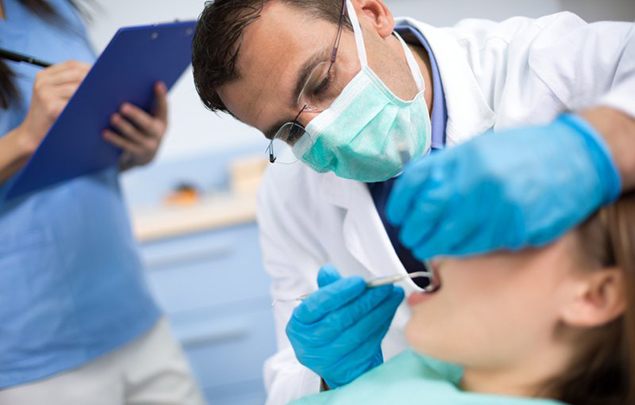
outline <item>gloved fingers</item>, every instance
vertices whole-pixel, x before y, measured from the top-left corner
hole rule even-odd
[[[468,226],[463,230],[454,233],[452,240],[448,240],[446,243],[445,253],[441,252],[434,255],[450,255],[458,257],[473,256],[471,255],[482,253],[478,250],[478,246],[483,244],[484,240],[489,240],[488,233],[482,228],[475,224],[474,226],[470,227]],[[417,254],[431,254],[430,251],[425,252],[417,251],[413,254],[418,258]],[[477,248],[477,252],[473,251]]]
[[[304,324],[311,324],[318,321],[331,312],[346,305],[359,297],[366,289],[366,283],[360,276],[353,276],[351,277],[343,278],[328,285],[311,294],[294,310],[292,318]]]
[[[353,372],[349,372],[347,377],[342,378],[344,383],[348,383],[363,373],[366,372],[372,368],[379,365],[383,362],[383,356],[381,350],[381,340],[377,341],[373,340],[368,340],[357,346],[354,350],[339,358],[331,365],[332,369],[337,370],[354,370]]]
[[[403,223],[399,236],[402,244],[410,249],[416,246],[434,229],[439,226],[445,214],[448,210],[448,204],[451,199],[449,185],[445,185],[426,192],[420,193],[417,197],[412,206],[412,211],[408,213]]]
[[[503,214],[506,210],[503,202],[498,199],[487,204],[481,204],[477,202],[470,202],[474,207],[479,206],[478,211],[483,214],[472,215],[467,218],[460,224],[450,224],[445,231],[448,235],[452,235],[446,242],[446,252],[441,254],[464,257],[487,253],[494,250],[498,250],[507,245],[505,241],[508,228],[512,227],[512,221]],[[496,213],[497,217],[496,223],[491,223],[491,213]],[[489,200],[486,195],[482,198]],[[431,252],[425,252],[427,255]],[[417,252],[414,253],[416,258]],[[459,230],[455,228],[462,228]]]
[[[414,219],[420,223],[419,232],[419,237],[415,239],[413,230],[412,238],[405,246],[410,248],[418,260],[424,260],[443,255],[456,255],[456,249],[462,249],[461,242],[465,239],[467,234],[471,235],[477,226],[490,217],[480,214],[485,212],[485,207],[480,205],[477,198],[472,197],[468,199],[454,197],[438,203],[444,208],[439,208],[435,219],[430,215],[426,215],[430,220],[427,224],[421,217]],[[405,225],[402,234],[407,230]]]
[[[397,309],[403,300],[404,296],[404,290],[400,287],[394,285],[392,294],[382,303],[371,310],[368,314],[346,330],[329,345],[329,349],[337,358],[346,355],[351,349],[360,345],[369,340],[381,341],[383,337],[380,333],[384,330],[386,325],[390,325]]]
[[[420,260],[426,260],[433,257],[453,254],[454,252],[449,249],[450,244],[454,245],[454,241],[452,240],[456,235],[452,235],[447,231],[452,228],[452,232],[463,232],[460,228],[455,230],[455,221],[450,225],[448,227],[449,218],[444,218],[438,226],[433,229],[412,248],[412,251],[415,257]]]
[[[380,305],[390,297],[394,291],[393,285],[387,285],[374,288],[369,288],[359,297],[345,306],[338,309],[328,314],[318,322],[314,323],[309,326],[311,330],[307,337],[311,344],[317,347],[328,345],[349,328],[354,325],[366,316],[375,308]]]
[[[334,266],[327,264],[320,268],[317,279],[318,285],[321,288],[331,284],[336,281],[340,280],[342,277]]]
[[[364,372],[382,362],[380,344],[390,325],[395,312],[404,296],[403,290],[399,287],[393,287],[389,297],[372,311],[369,317],[355,324],[354,328],[358,328],[351,333],[351,328],[344,332],[345,336],[341,336],[335,341],[330,344],[320,347],[315,347],[305,344],[304,338],[312,333],[310,326],[291,321],[287,327],[287,331],[293,348],[300,363],[311,369],[323,377],[329,386],[333,388],[351,381]],[[301,329],[296,329],[299,324]]]
[[[371,368],[382,363],[383,361],[383,356],[381,350],[381,343],[389,330],[392,322],[385,322],[373,333],[373,339],[368,339],[358,346],[361,350],[356,349],[352,352],[342,357],[343,363],[353,365],[358,368],[362,368],[364,364],[369,364]],[[335,367],[339,367],[342,365],[338,363]],[[370,368],[366,368],[367,371]]]
[[[373,368],[382,364],[383,360],[380,343],[373,340],[369,340],[356,347],[352,351],[341,357],[334,360],[334,362],[325,367],[321,374],[318,373],[324,380],[330,389],[334,389],[351,382],[360,376]]]
[[[430,161],[433,157],[426,157],[410,164],[405,169],[401,176],[397,179],[388,199],[386,207],[386,214],[388,219],[393,225],[398,226],[402,224],[406,216],[411,210],[415,198],[421,191],[426,189],[426,180],[429,175],[432,168]]]
[[[320,374],[330,388],[335,388],[349,383],[361,375],[373,368],[383,363],[383,356],[381,350],[381,342],[374,339],[369,339],[356,346],[350,351],[339,357],[334,358],[332,363],[327,364]]]
[[[335,362],[325,367],[324,374],[334,376],[330,378],[322,376],[331,389],[348,383],[352,381],[360,375],[377,366],[383,362],[383,357],[381,351],[381,342],[390,328],[392,316],[389,321],[372,326],[376,329],[369,333],[370,338],[362,339],[359,344],[355,345],[352,350],[347,351],[337,358]],[[396,302],[400,303],[401,301],[398,297],[399,293],[397,291]],[[402,295],[404,291],[397,287],[401,291]]]

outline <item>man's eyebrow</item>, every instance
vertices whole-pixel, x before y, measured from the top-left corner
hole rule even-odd
[[[315,53],[303,63],[299,71],[294,88],[294,90],[289,100],[289,105],[294,106],[298,105],[297,101],[304,86],[309,77],[309,76],[318,64],[327,61],[332,51],[332,46],[327,46]],[[265,137],[270,140],[274,138],[277,132],[285,123],[290,122],[290,119],[277,122],[266,130],[264,132]],[[297,106],[302,108],[305,106]]]
[[[290,103],[292,105],[296,105],[301,92],[307,81],[310,75],[317,65],[323,62],[327,62],[332,51],[332,46],[329,45],[316,52],[308,59],[305,62],[301,67],[297,76],[296,82],[293,93],[292,92]]]

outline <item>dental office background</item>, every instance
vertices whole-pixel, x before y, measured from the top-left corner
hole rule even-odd
[[[267,143],[260,133],[226,116],[213,114],[205,110],[196,95],[190,69],[170,93],[170,128],[158,158],[151,166],[124,174],[122,184],[131,212],[135,232],[140,243],[150,285],[159,303],[168,315],[175,333],[183,345],[207,399],[213,404],[263,404],[265,396],[261,373],[262,364],[275,350],[275,342],[271,302],[268,296],[268,280],[261,265],[255,218],[255,195],[261,174],[266,165],[264,160]],[[465,17],[500,20],[517,15],[536,17],[565,10],[573,11],[588,21],[611,19],[635,21],[635,0],[385,0],[396,16],[407,15],[437,26],[450,25]],[[200,0],[98,0],[89,29],[96,51],[101,52],[118,27],[167,21],[195,19],[201,11],[204,3]]]

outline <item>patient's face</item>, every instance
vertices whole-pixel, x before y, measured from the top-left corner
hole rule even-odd
[[[409,342],[414,349],[440,359],[469,367],[488,368],[509,366],[531,355],[543,345],[553,341],[555,328],[559,320],[559,311],[565,299],[564,294],[571,278],[577,274],[572,252],[575,247],[573,237],[569,235],[552,245],[538,250],[528,250],[516,253],[497,253],[466,259],[445,259],[433,261],[433,265],[439,273],[442,285],[439,291],[431,295],[413,294],[408,300],[413,312],[406,331]]]

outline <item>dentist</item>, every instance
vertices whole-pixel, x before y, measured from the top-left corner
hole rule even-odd
[[[400,305],[405,292],[428,287],[427,279],[408,280],[399,287],[366,288],[363,278],[418,271],[424,266],[421,260],[441,254],[466,254],[546,243],[635,184],[635,117],[635,38],[633,24],[611,22],[588,24],[569,12],[536,19],[515,18],[499,23],[469,19],[451,28],[436,28],[410,18],[396,21],[382,0],[268,0],[218,0],[205,6],[194,40],[194,76],[199,95],[209,110],[223,111],[262,131],[272,142],[268,155],[275,164],[268,172],[260,193],[259,222],[265,267],[272,278],[279,351],[264,366],[270,404],[282,404],[321,389],[332,389],[347,383],[403,350],[407,307]],[[292,299],[320,288],[299,304]]]

